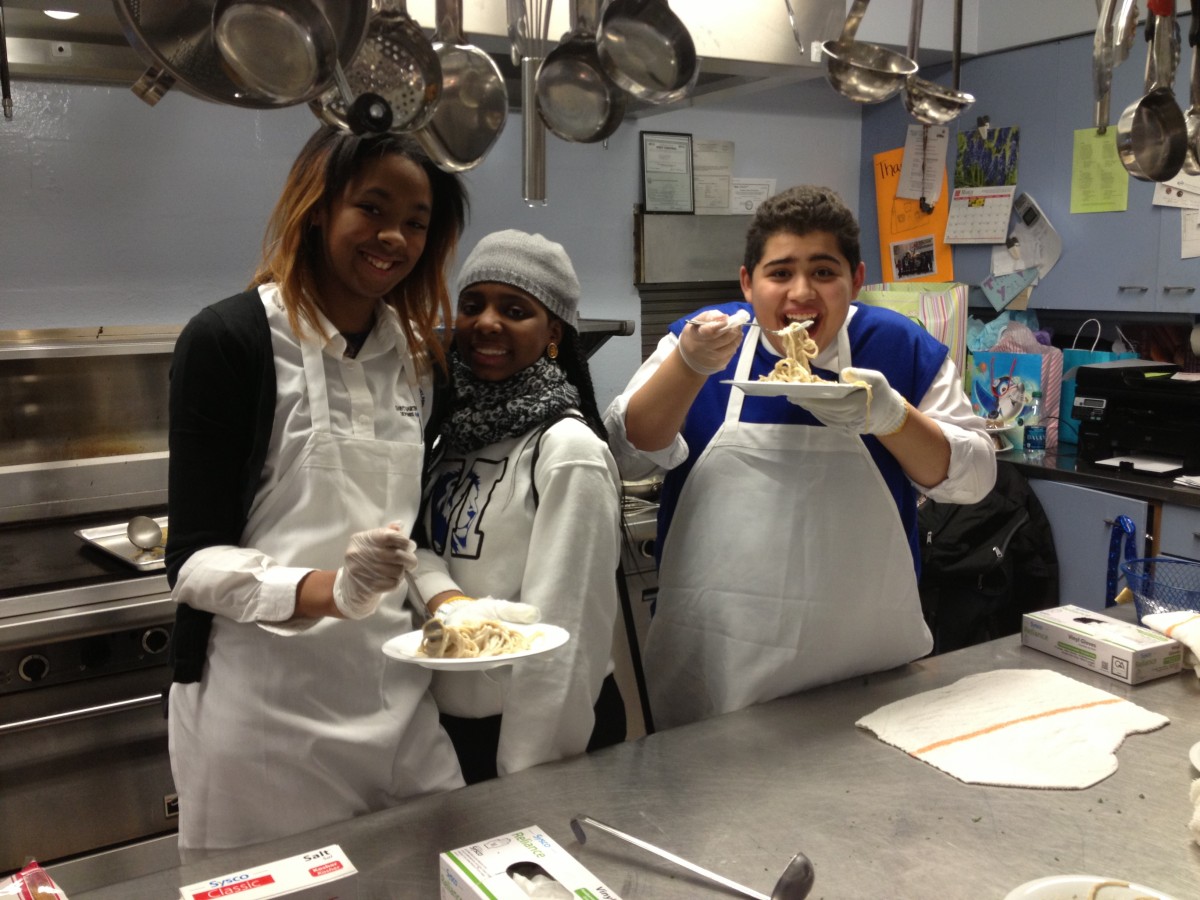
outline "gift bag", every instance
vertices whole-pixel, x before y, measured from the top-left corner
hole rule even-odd
[[[1077,331],[1071,348],[1063,349],[1063,370],[1064,374],[1060,397],[1058,438],[1062,442],[1077,444],[1079,421],[1073,418],[1072,413],[1076,389],[1074,370],[1079,366],[1131,358],[1136,358],[1137,354],[1133,352],[1116,353],[1109,351],[1099,351],[1095,349],[1100,338],[1101,328],[1099,320],[1093,318],[1085,321]],[[1078,347],[1082,330],[1090,324],[1095,324],[1096,334],[1090,349]]]
[[[955,283],[899,282],[864,286],[860,291],[857,299],[865,304],[890,308],[903,314],[920,324],[934,337],[947,346],[958,371],[963,373],[966,360],[966,337],[968,310],[968,285]]]
[[[1042,419],[1047,429],[1046,447],[1050,448],[1057,445],[1058,410],[1062,375],[1062,350],[1039,343],[1030,329],[1021,323],[1011,322],[1005,328],[993,348],[985,351],[975,351],[969,355],[964,387],[976,413],[988,421],[990,427],[999,431],[1015,449],[1023,449],[1023,428],[1031,411],[1034,390],[1042,394]]]

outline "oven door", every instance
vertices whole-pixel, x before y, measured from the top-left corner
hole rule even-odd
[[[45,864],[176,830],[177,805],[170,766],[162,696],[171,674],[165,664],[65,683],[14,690],[13,681],[38,672],[52,645],[0,653],[0,687],[9,689],[0,698],[0,818],[0,872],[18,869],[32,858]]]

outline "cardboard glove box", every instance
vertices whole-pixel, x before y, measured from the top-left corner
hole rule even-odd
[[[536,825],[440,854],[440,900],[527,900],[531,897],[574,898],[581,900],[620,900],[619,895],[606,886]]]
[[[1025,614],[1022,625],[1022,644],[1103,674],[1122,682],[1133,685],[1156,678],[1178,673],[1182,665],[1182,645],[1177,641],[1143,626],[1120,621],[1096,611],[1069,605]]]

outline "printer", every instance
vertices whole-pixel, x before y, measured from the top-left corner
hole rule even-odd
[[[1128,359],[1080,366],[1075,369],[1076,392],[1071,413],[1079,422],[1079,457],[1091,463],[1118,460],[1107,464],[1160,475],[1191,474],[1200,472],[1200,375],[1180,372],[1180,366],[1139,359]]]

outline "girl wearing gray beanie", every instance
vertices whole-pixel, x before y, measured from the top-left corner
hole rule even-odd
[[[503,617],[518,621],[534,618],[565,628],[572,638],[558,650],[481,672],[435,672],[433,691],[469,784],[622,741],[625,737],[624,706],[612,674],[611,647],[618,606],[617,570],[620,542],[620,481],[596,405],[591,379],[577,334],[580,285],[564,247],[539,235],[507,230],[485,236],[466,259],[457,281],[458,302],[451,362],[454,385],[452,406],[436,447],[421,518],[426,539],[413,580],[417,595],[443,621]]]

